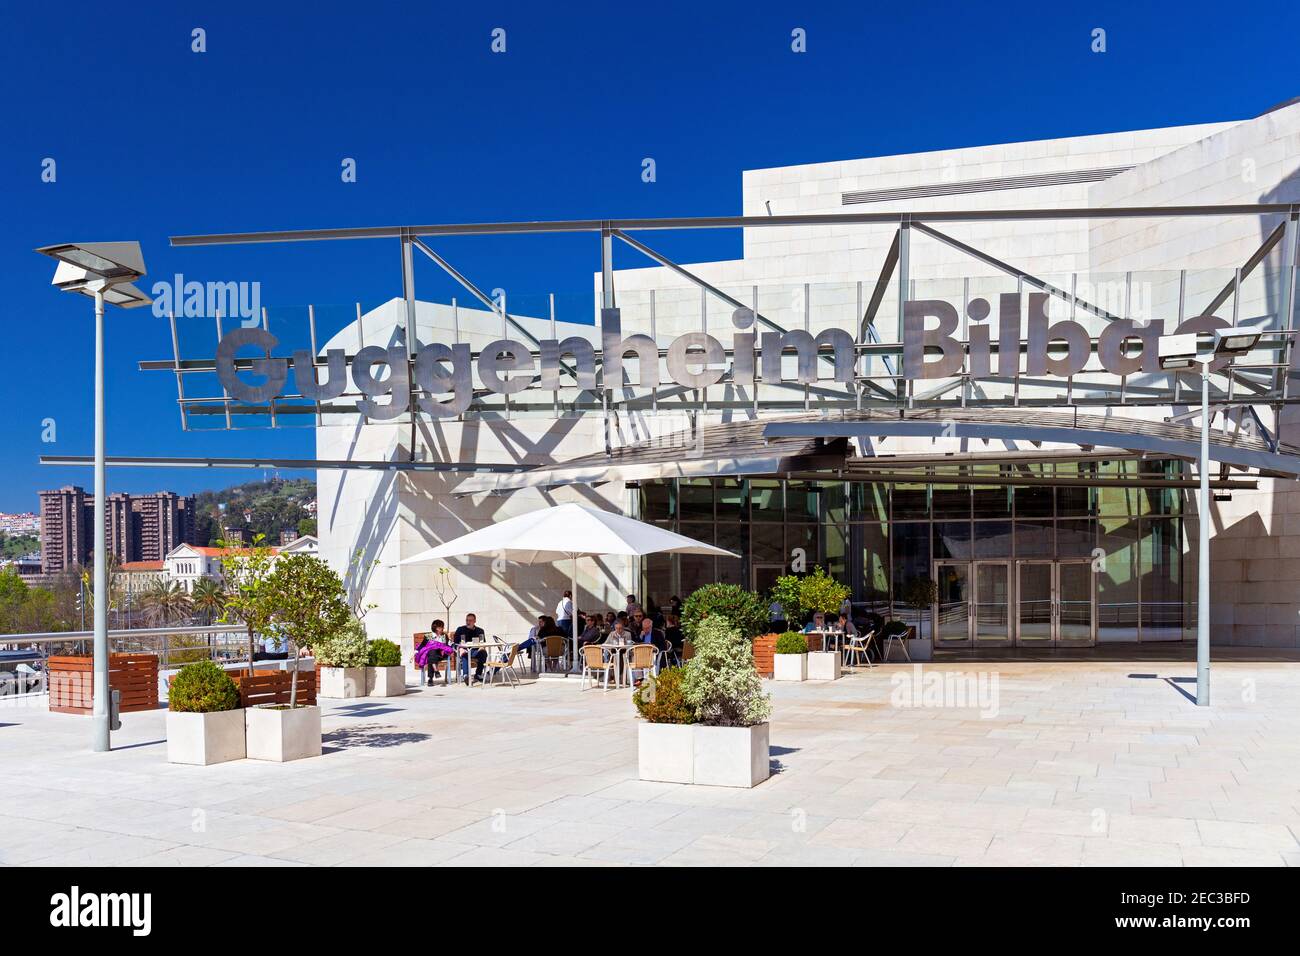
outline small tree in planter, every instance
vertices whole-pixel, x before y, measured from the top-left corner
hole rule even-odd
[[[682,625],[686,635],[694,640],[697,632],[704,621],[711,618],[722,618],[729,622],[745,638],[750,638],[765,631],[768,619],[767,607],[759,596],[736,585],[724,584],[710,584],[696,590],[687,599],[683,607]]]
[[[697,653],[677,674],[675,668],[662,674],[663,698],[657,681],[647,681],[635,694],[638,709],[648,721],[639,726],[639,767],[641,779],[708,785],[752,787],[769,776],[769,729],[770,699],[763,692],[760,678],[754,669],[750,641],[728,619],[716,614],[698,622],[694,632]]]
[[[227,556],[223,562],[223,575],[227,591],[223,611],[219,620],[223,623],[241,623],[247,628],[249,673],[253,670],[256,634],[267,632],[271,626],[274,608],[272,596],[266,586],[275,563],[275,552],[263,544],[265,535],[257,535],[252,548],[244,548]],[[239,547],[220,540],[219,545],[224,548]]]
[[[292,669],[290,708],[296,707],[298,674],[297,648],[313,649],[351,620],[351,611],[341,579],[325,562],[311,555],[297,554],[281,558],[266,581],[272,620],[289,643],[289,653]]]
[[[851,592],[850,588],[834,579],[821,567],[816,567],[812,573],[799,579],[799,599],[801,608],[804,614],[822,613],[823,615],[838,614],[843,603],[849,596]]]
[[[769,595],[770,599],[769,603],[774,602],[780,604],[786,621],[791,627],[799,627],[803,622],[805,611],[802,605],[800,587],[802,579],[799,575],[790,574],[778,577]]]
[[[167,736],[168,762],[204,765],[244,758],[245,754],[245,718],[240,706],[240,696],[236,684],[226,672],[208,659],[184,666],[171,680],[168,695]]]
[[[802,681],[807,679],[807,666],[809,645],[805,636],[799,632],[787,631],[778,637],[775,647],[773,676],[776,681]]]
[[[405,670],[402,664],[402,657],[399,645],[382,637],[369,641],[366,674],[367,696],[387,697],[404,695],[405,691]]]
[[[939,593],[938,584],[927,577],[917,577],[909,580],[904,587],[902,596],[906,605],[917,612],[915,638],[922,637],[921,626],[923,615],[938,601]]]

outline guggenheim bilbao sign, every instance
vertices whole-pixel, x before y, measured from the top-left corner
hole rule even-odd
[[[504,338],[485,345],[474,364],[469,344],[427,344],[408,356],[405,345],[366,346],[349,359],[343,349],[327,349],[323,365],[307,350],[294,351],[292,358],[272,357],[279,340],[262,327],[232,329],[219,344],[215,364],[220,383],[235,401],[257,405],[283,396],[291,368],[298,396],[325,403],[346,393],[350,377],[360,412],[370,419],[384,422],[408,413],[413,398],[419,411],[438,418],[451,418],[468,411],[473,397],[475,364],[479,381],[488,391],[509,396],[532,387],[558,391],[565,366],[579,389],[597,389],[596,353],[591,342],[580,337],[541,340],[535,352],[528,344]],[[1158,338],[1165,333],[1161,320],[1143,323],[1125,319],[1112,319],[1095,341],[1082,324],[1069,320],[1051,321],[1047,314],[1047,293],[1001,295],[995,333],[989,301],[973,298],[967,306],[967,342],[958,339],[958,308],[945,300],[914,300],[904,303],[903,339],[904,375],[910,379],[937,379],[966,373],[973,378],[1012,377],[1021,371],[1032,376],[1070,376],[1082,371],[1095,351],[1102,369],[1117,376],[1158,371]],[[755,313],[742,307],[732,314],[733,333],[727,346],[707,332],[684,333],[669,344],[664,362],[671,383],[693,389],[716,385],[724,379],[741,386],[762,382],[817,383],[819,357],[829,360],[829,380],[854,385],[858,347],[852,332],[832,327],[814,334],[801,330],[754,333]],[[655,340],[644,334],[623,335],[619,309],[602,309],[600,333],[603,388],[623,388],[623,369],[630,356],[639,370],[639,387],[660,386],[661,350]],[[1184,320],[1173,332],[1204,332],[1230,325],[1227,321],[1208,315]],[[785,373],[783,357],[794,356],[793,378]],[[261,353],[246,361],[238,354],[247,348]]]

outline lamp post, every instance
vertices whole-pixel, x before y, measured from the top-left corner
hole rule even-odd
[[[107,631],[107,565],[105,517],[106,513],[104,376],[103,372],[104,310],[106,302],[126,309],[149,304],[152,300],[130,283],[146,274],[142,253],[137,242],[60,244],[36,249],[58,262],[52,284],[63,290],[94,298],[95,328],[94,495],[93,620],[94,633],[93,650],[92,750],[105,753],[110,750],[109,677]]]
[[[1249,352],[1259,340],[1260,333],[1245,329],[1229,328],[1214,331],[1210,352],[1203,355],[1198,334],[1191,333],[1162,336],[1159,341],[1159,361],[1162,368],[1171,371],[1199,368],[1201,380],[1201,422],[1198,502],[1198,584],[1196,705],[1204,707],[1210,704],[1209,683],[1210,660],[1209,639],[1209,609],[1210,587],[1209,551],[1210,501],[1209,477],[1210,447],[1209,379],[1212,365],[1217,360],[1229,365],[1236,356]]]

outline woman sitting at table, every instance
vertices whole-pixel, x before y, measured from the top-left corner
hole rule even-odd
[[[848,637],[857,636],[858,631],[848,614],[842,613],[839,615],[838,630]]]
[[[680,624],[680,619],[678,615],[670,613],[666,616],[666,625],[664,629],[665,638],[673,651],[680,654],[684,640],[684,636]]]
[[[825,623],[823,613],[819,611],[814,614],[812,621],[803,628],[803,633],[819,632],[825,630]]]
[[[439,663],[453,653],[454,649],[447,641],[445,623],[438,618],[431,623],[432,632],[422,635],[415,649],[414,661],[417,668],[426,672],[426,686],[433,686]]]

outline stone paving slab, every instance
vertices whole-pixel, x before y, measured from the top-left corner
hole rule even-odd
[[[636,722],[628,691],[580,691],[577,680],[549,679],[493,688],[421,687],[398,699],[324,702],[325,754],[285,765],[241,761],[201,769],[166,763],[164,711],[125,715],[112,754],[88,753],[89,721],[45,711],[43,702],[5,700],[0,708],[0,865],[248,866],[252,865],[537,866],[623,865],[1086,866],[1300,866],[1300,664],[1216,663],[1211,708],[1196,708],[1169,678],[1193,676],[1190,663],[1082,662],[889,665],[852,673],[836,683],[767,684],[775,699],[771,733],[775,776],[754,790],[671,785],[636,779]],[[916,690],[935,675],[950,682],[981,677],[990,696],[928,700]]]

